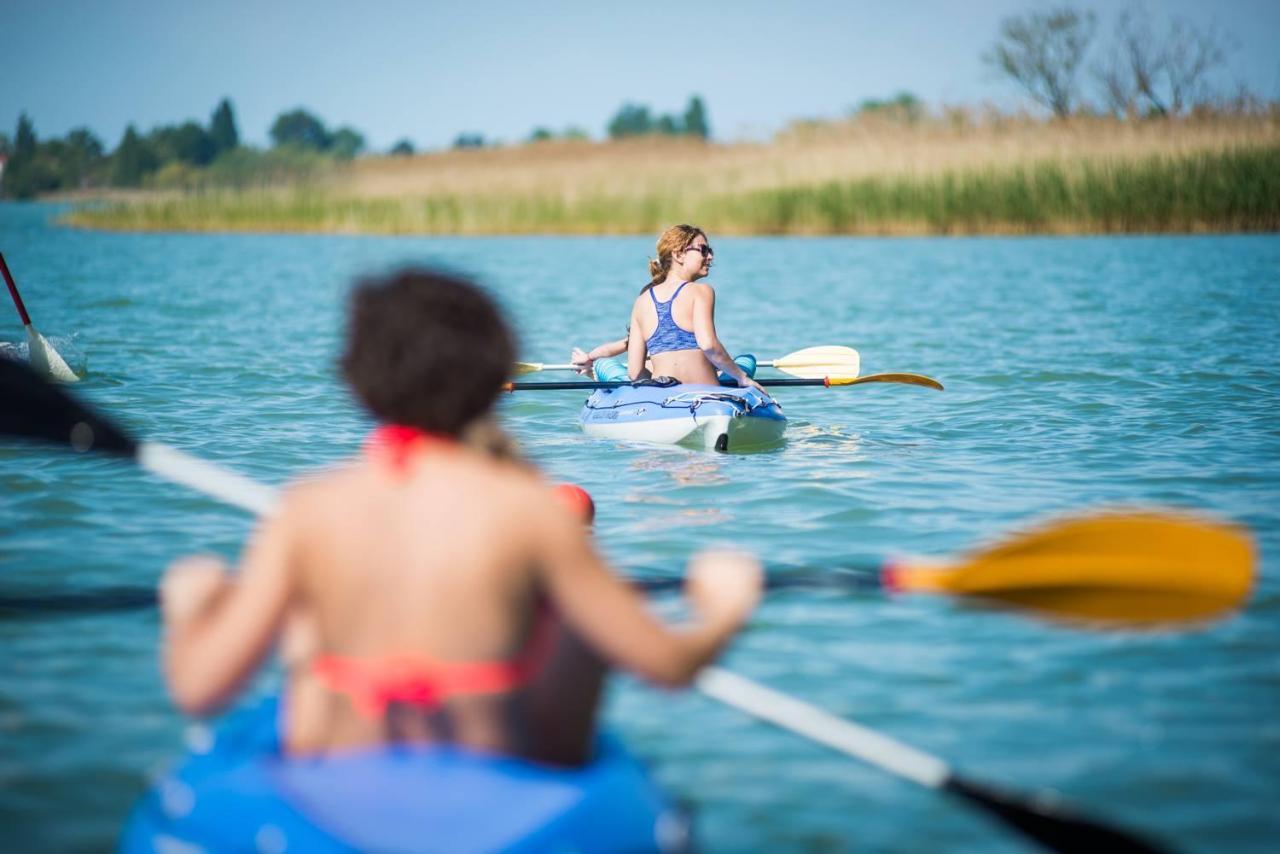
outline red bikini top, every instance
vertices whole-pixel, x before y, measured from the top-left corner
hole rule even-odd
[[[329,689],[349,696],[357,712],[366,717],[381,718],[390,704],[406,704],[422,710],[435,710],[453,696],[507,692],[526,684],[541,668],[551,651],[554,621],[548,609],[540,606],[529,642],[524,650],[510,660],[486,662],[442,662],[420,653],[391,654],[374,657],[360,657],[324,654],[313,660],[312,671]],[[404,473],[414,452],[457,444],[452,438],[399,425],[384,425],[375,430],[366,444],[369,455],[385,458],[395,473]]]

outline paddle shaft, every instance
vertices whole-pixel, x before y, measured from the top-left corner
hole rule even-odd
[[[1,272],[24,326],[31,326],[31,321],[6,262],[1,252],[0,255],[0,274]]]
[[[870,374],[855,378],[756,378],[756,382],[765,387],[833,387],[880,382],[900,383],[925,386],[941,390],[942,386],[936,380],[920,375],[903,373]],[[612,389],[634,385],[628,381],[589,381],[536,382],[514,381],[503,384],[502,389],[508,392],[542,390],[587,390]],[[735,388],[739,386],[737,382],[723,379],[718,384],[723,387]]]
[[[0,617],[19,619],[46,616],[100,614],[151,609],[158,605],[158,594],[155,586],[112,586],[72,592],[34,592],[22,594],[0,594]],[[792,568],[773,568],[766,573],[765,586],[768,591],[802,590],[864,593],[893,587],[884,574],[872,565],[860,569],[841,567],[828,570],[799,570]],[[680,591],[684,585],[683,577],[659,577],[653,572],[638,571],[641,576],[630,579],[635,587],[647,593],[668,593]],[[270,496],[265,493],[253,502],[240,502],[233,494],[237,487],[225,485],[244,480],[215,468],[227,493],[226,500],[244,509],[257,512],[256,507],[269,509]],[[148,454],[157,454],[155,446],[143,443]],[[170,455],[176,453],[172,448],[166,448],[159,453]],[[160,475],[172,480],[172,475]]]

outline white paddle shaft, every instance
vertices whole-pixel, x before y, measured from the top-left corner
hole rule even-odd
[[[152,473],[258,515],[267,515],[274,511],[278,501],[277,490],[225,468],[200,459],[167,445],[156,442],[144,441],[139,444],[137,457],[140,465]]]
[[[941,787],[951,775],[949,767],[942,761],[865,727],[831,714],[817,707],[717,667],[707,667],[697,676],[696,685],[702,693],[729,706],[840,752],[927,787],[936,789]]]

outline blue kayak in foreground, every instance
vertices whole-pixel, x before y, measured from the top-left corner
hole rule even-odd
[[[715,385],[678,384],[670,385],[642,384],[595,390],[586,401],[580,415],[580,425],[587,435],[612,439],[686,445],[723,451],[763,447],[780,443],[786,428],[786,419],[776,401],[752,388],[738,388]]]
[[[402,745],[317,758],[294,758],[282,756],[277,730],[278,702],[273,700],[234,715],[216,730],[207,750],[191,753],[143,797],[128,818],[119,846],[122,852],[187,851],[265,851],[278,852],[383,851],[414,852],[493,851],[516,852],[553,851],[600,852],[685,850],[689,843],[688,820],[655,786],[641,766],[615,738],[602,737],[597,758],[587,767],[567,769],[439,745]]]

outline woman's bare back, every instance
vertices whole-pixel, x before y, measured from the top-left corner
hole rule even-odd
[[[533,550],[515,509],[539,498],[545,487],[512,465],[497,463],[457,448],[410,460],[405,470],[397,473],[376,461],[365,460],[304,485],[293,496],[297,543],[297,602],[290,609],[287,654],[290,671],[289,743],[292,750],[306,752],[388,740],[448,740],[506,752],[521,752],[522,733],[511,731],[520,692],[452,697],[438,711],[400,707],[391,709],[387,721],[361,716],[350,698],[335,692],[317,678],[312,667],[320,655],[377,661],[392,652],[443,663],[511,661],[519,656],[531,639],[534,606]]]

